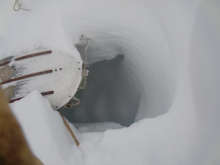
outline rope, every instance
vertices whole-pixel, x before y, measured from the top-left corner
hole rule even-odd
[[[84,55],[84,65],[87,65],[87,51],[90,45],[91,39],[86,40],[88,41],[84,51],[85,52]]]
[[[62,119],[65,125],[72,137],[78,147],[79,147],[79,142],[73,132],[65,119],[61,113],[59,112]]]
[[[90,45],[91,39],[92,38],[84,38],[83,34],[80,39],[81,43],[83,42],[83,39],[86,39],[87,42],[85,47],[84,50],[84,54],[83,65],[82,73],[83,73],[83,71],[87,71],[86,68],[88,67],[87,58],[87,51]],[[88,72],[87,74],[82,74],[82,77],[80,84],[78,88],[78,91],[81,90],[85,89],[87,84],[87,80]],[[80,103],[80,99],[78,102],[74,103],[70,103],[70,102],[65,105],[64,107],[69,108],[71,108],[73,105],[74,107]]]
[[[20,9],[26,11],[31,11],[29,9],[25,9],[21,7],[21,3],[19,4],[18,0],[15,0],[14,7],[13,6],[14,11],[19,11]],[[17,5],[17,10],[16,8]]]
[[[76,102],[70,102],[63,106],[66,108],[69,108],[74,107],[80,104],[80,100],[74,96],[72,99],[73,100]]]
[[[91,39],[92,38],[87,38],[87,44],[84,50],[84,54],[83,67],[84,65],[83,70],[85,71],[88,65],[87,60],[87,51],[90,45]],[[82,79],[80,83],[79,89],[85,89],[87,84],[87,76],[82,76]],[[80,37],[85,37],[83,35]]]
[[[86,88],[87,82],[87,76],[82,76],[82,79],[80,83],[79,89],[81,89],[81,90]],[[86,70],[86,66],[84,64],[84,69],[82,70]]]

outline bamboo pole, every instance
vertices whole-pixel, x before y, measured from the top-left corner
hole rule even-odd
[[[62,117],[64,123],[69,132],[74,140],[77,146],[79,147],[79,142],[73,132],[65,119],[61,113],[59,112],[61,117]]]

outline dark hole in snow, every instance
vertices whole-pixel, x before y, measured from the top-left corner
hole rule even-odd
[[[77,91],[76,97],[80,99],[81,103],[75,107],[69,108],[61,108],[61,112],[70,122],[75,123],[86,123],[109,122],[114,122],[122,124],[120,125],[128,126],[134,123],[135,117],[138,109],[139,103],[139,98],[132,98],[130,93],[127,89],[126,82],[123,75],[123,71],[124,55],[118,55],[117,57],[111,60],[106,60],[94,63],[88,68],[89,72],[89,75],[87,79],[87,85],[85,89]],[[132,84],[135,86],[135,82]]]

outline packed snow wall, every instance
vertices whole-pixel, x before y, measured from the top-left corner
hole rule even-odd
[[[92,38],[89,57],[90,62],[94,63],[98,61],[114,59],[117,55],[123,55],[124,59],[117,65],[117,71],[114,66],[109,66],[105,72],[101,74],[97,68],[97,74],[104,75],[107,77],[98,76],[98,82],[93,81],[88,85],[80,106],[73,111],[67,111],[70,120],[78,122],[115,121],[127,125],[144,118],[152,118],[168,112],[170,108],[177,104],[178,100],[184,100],[183,97],[192,98],[192,87],[191,78],[192,68],[191,66],[193,54],[191,54],[192,38],[196,32],[195,27],[200,26],[209,25],[205,32],[213,31],[211,42],[217,43],[219,25],[216,16],[218,13],[212,11],[218,11],[216,1],[207,2],[198,0],[174,1],[176,0],[162,1],[123,0],[119,2],[115,0],[109,1],[103,1],[97,0],[86,2],[65,0],[52,3],[49,1],[31,1],[22,0],[23,7],[31,10],[31,12],[24,11],[14,12],[12,9],[14,2],[10,1],[1,4],[1,15],[5,17],[0,20],[1,30],[0,46],[1,50],[1,58],[23,50],[28,50],[39,47],[45,47],[73,54],[79,58],[79,54],[74,46],[78,43],[81,35],[85,35]],[[196,43],[203,48],[202,40],[206,40],[206,36]],[[107,81],[102,78],[107,78],[108,74],[112,76]],[[89,88],[89,85],[94,86],[94,88]],[[179,93],[183,91],[184,95]],[[103,85],[99,86],[101,82]]]
[[[83,94],[81,104],[72,111],[65,110],[65,112],[70,121],[77,122],[91,122],[114,121],[127,125],[144,118],[151,118],[165,113],[170,109],[171,105],[175,103],[173,99],[177,92],[184,89],[187,94],[191,95],[190,89],[185,90],[189,77],[184,77],[184,72],[191,73],[189,62],[189,55],[191,40],[194,32],[194,27],[204,23],[196,21],[202,17],[198,9],[204,7],[203,15],[209,15],[210,4],[206,4],[201,1],[180,1],[158,2],[158,6],[156,2],[147,2],[141,1],[135,2],[131,1],[127,2],[103,2],[95,3],[91,2],[88,7],[84,7],[83,11],[79,11],[78,17],[71,28],[69,21],[64,21],[64,25],[70,27],[65,30],[71,34],[73,27],[79,29],[78,35],[81,34],[92,37],[91,45],[88,51],[88,58],[91,63],[103,60],[108,60],[122,54],[124,58],[119,65],[117,72],[113,66],[106,69],[101,67],[91,74],[92,80]],[[94,80],[93,75],[97,73],[98,82]],[[129,4],[129,8],[123,6],[126,4]],[[106,81],[108,74],[110,78]],[[80,8],[82,4],[75,8]]]
[[[196,35],[200,30],[195,30],[200,26],[204,28],[204,32],[211,35],[210,42],[218,43],[219,25],[216,16],[219,13],[212,13],[218,9],[214,6],[215,1],[209,3],[204,1],[171,1],[167,2],[135,1],[124,1],[116,2],[96,1],[87,3],[88,7],[81,3],[78,7],[84,6],[83,11],[79,11],[76,22],[66,30],[71,34],[70,30],[78,26],[79,34],[86,35],[92,37],[92,41],[91,46],[88,51],[88,58],[91,63],[103,60],[108,60],[120,55],[124,55],[124,59],[120,63],[105,68],[101,67],[94,70],[90,73],[91,79],[82,96],[81,104],[72,111],[65,111],[67,117],[70,116],[69,120],[75,122],[92,122],[115,121],[125,125],[129,125],[135,121],[145,118],[152,118],[167,113],[171,106],[176,104],[177,98],[181,100],[183,96],[177,97],[181,91],[190,98],[197,94],[194,91],[195,84],[194,80],[196,76],[192,76],[197,63],[201,57],[201,52],[195,59],[195,53],[191,53],[191,49],[194,49],[195,40],[199,47],[204,47],[207,36]],[[212,45],[214,53],[218,53],[217,46]],[[64,25],[71,24],[64,21]],[[204,79],[203,83],[210,79]],[[203,26],[208,24],[210,27]],[[106,65],[105,61],[102,65]],[[97,73],[97,76],[92,76]]]
[[[172,102],[174,93],[176,86],[176,68],[174,58],[170,51],[169,44],[159,19],[154,13],[151,8],[147,6],[143,7],[145,2],[140,1],[139,3],[130,1],[131,8],[124,8],[120,2],[99,2],[100,7],[97,12],[97,4],[91,3],[89,8],[84,9],[86,13],[81,13],[86,21],[79,20],[75,22],[73,26],[79,26],[80,33],[92,38],[91,44],[88,50],[88,62],[95,63],[91,67],[89,81],[81,99],[81,105],[75,107],[73,111],[65,110],[66,116],[74,122],[92,122],[115,121],[125,125],[129,125],[136,121],[145,118],[151,118],[166,113],[170,107]],[[104,68],[101,66],[94,71],[92,68],[102,64],[96,64],[97,61],[114,59],[118,55],[124,55],[124,59],[120,63]],[[102,65],[109,63],[106,61]],[[112,15],[106,14],[111,12]]]
[[[89,74],[94,75],[96,70],[102,77],[97,77],[98,85],[104,76],[106,88],[101,86],[104,92],[97,96],[100,91],[96,85],[96,80],[87,85],[91,97],[84,95],[90,99],[82,99],[81,108],[66,115],[78,117],[72,121],[83,122],[108,121],[113,120],[128,125],[135,121],[140,121],[127,128],[107,131],[100,136],[96,133],[88,140],[81,138],[80,150],[76,149],[70,152],[72,145],[69,141],[62,122],[57,113],[52,110],[48,102],[40,97],[39,93],[34,93],[22,101],[15,103],[15,112],[23,118],[20,122],[27,127],[32,126],[31,130],[27,129],[27,133],[33,133],[31,144],[41,159],[57,162],[57,158],[61,155],[67,160],[71,152],[73,162],[83,159],[78,164],[88,163],[105,164],[129,164],[200,164],[219,164],[220,142],[220,132],[219,128],[220,114],[220,85],[219,45],[220,41],[219,0],[170,0],[166,1],[158,0],[123,0],[119,1],[113,0],[109,1],[101,0],[82,1],[74,0],[56,0],[52,3],[48,0],[22,0],[22,7],[30,9],[31,12],[21,11],[15,13],[12,9],[14,1],[0,1],[0,54],[1,58],[8,56],[16,52],[34,49],[38,47],[44,47],[70,53],[79,58],[80,56],[74,46],[78,42],[81,35],[91,36],[93,42],[90,49],[90,60],[93,64],[98,61],[104,61],[94,64],[95,70]],[[46,128],[51,134],[50,139],[42,129]],[[58,156],[48,157],[48,153],[52,153],[56,151]],[[124,55],[123,59],[113,59],[118,55]],[[99,67],[108,66],[103,68],[104,73],[99,73]],[[51,143],[59,146],[51,149]],[[88,86],[94,84],[94,91]],[[42,115],[42,123],[37,115]],[[63,153],[62,146],[68,149]],[[33,108],[31,103],[38,105]],[[46,113],[49,118],[44,118]],[[27,100],[31,100],[29,106]],[[29,124],[35,121],[35,125]],[[109,99],[111,105],[107,104]],[[87,109],[91,105],[95,106]]]

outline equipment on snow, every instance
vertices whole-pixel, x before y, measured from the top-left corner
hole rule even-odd
[[[9,102],[11,103],[24,97],[34,90],[37,90],[49,100],[53,108],[57,110],[68,102],[76,93],[81,82],[83,68],[82,67],[83,62],[78,60],[71,55],[62,53],[63,52],[42,49],[38,49],[30,52],[20,53],[19,55],[13,56],[0,60],[0,82]]]
[[[82,59],[83,59],[83,63],[82,78],[81,82],[78,88],[78,90],[82,90],[86,88],[87,83],[87,79],[89,72],[90,71],[86,70],[88,66],[89,68],[89,63],[87,61],[87,51],[90,45],[91,41],[92,38],[91,38],[87,36],[81,35],[80,39],[80,43],[79,43],[75,45],[80,54]],[[74,107],[80,104],[80,100],[74,96],[74,97],[63,107],[68,108]]]

